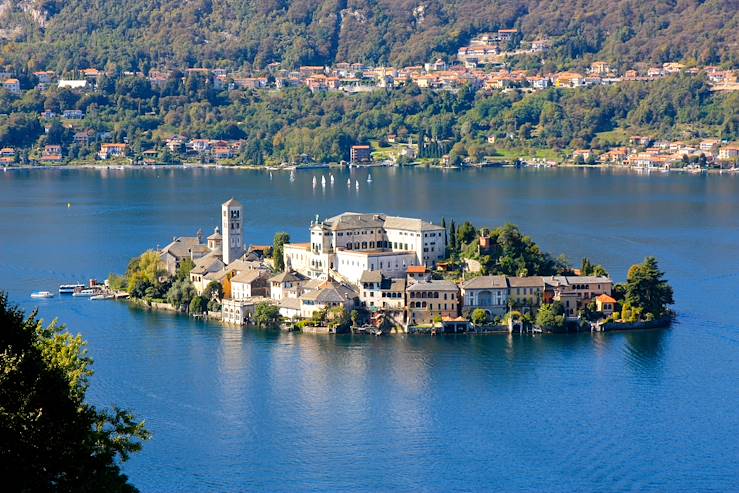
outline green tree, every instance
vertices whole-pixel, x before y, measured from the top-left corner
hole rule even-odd
[[[5,490],[12,491],[90,491],[131,492],[136,491],[121,472],[118,462],[127,460],[131,454],[140,450],[142,442],[150,437],[143,424],[127,411],[117,408],[110,410],[100,409],[85,401],[90,379],[93,374],[91,358],[87,354],[86,343],[80,335],[74,336],[54,322],[46,327],[33,314],[27,318],[23,312],[9,305],[6,294],[0,293],[0,414],[0,472]]]
[[[626,286],[626,300],[631,306],[642,309],[645,314],[650,313],[655,317],[662,317],[666,312],[668,306],[674,303],[673,289],[664,278],[664,272],[660,271],[656,259],[650,256],[646,258],[642,264],[635,264],[629,269]]]
[[[471,318],[474,325],[481,326],[485,325],[488,321],[488,315],[487,311],[479,308],[472,311]]]
[[[189,280],[176,280],[169,289],[166,294],[166,301],[177,309],[189,308],[189,306],[193,298],[198,295]]]
[[[209,299],[203,296],[196,296],[192,298],[189,304],[189,310],[188,310],[190,314],[201,314],[207,311]]]
[[[536,325],[543,330],[548,331],[562,331],[566,326],[566,319],[564,315],[564,309],[560,302],[555,302],[551,304],[542,304],[536,315],[535,322]]]
[[[275,234],[273,244],[273,259],[274,269],[279,272],[283,271],[285,267],[283,254],[284,250],[283,245],[290,242],[290,237],[288,233],[283,232],[279,232]]]
[[[176,280],[188,280],[191,270],[195,267],[194,261],[190,258],[184,258],[180,263],[176,270],[175,277]]]
[[[221,300],[224,295],[224,291],[223,286],[220,282],[216,281],[211,281],[206,287],[203,292],[204,297],[209,300],[213,299],[217,300]]]
[[[282,319],[277,306],[267,302],[258,303],[255,309],[254,322],[257,327],[264,328],[277,328]]]
[[[458,244],[460,248],[471,243],[477,236],[477,232],[473,225],[469,221],[465,221],[457,230]]]
[[[453,219],[450,224],[449,231],[449,249],[451,254],[457,254],[457,237],[455,223]]]

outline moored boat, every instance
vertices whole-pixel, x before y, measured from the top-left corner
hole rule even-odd
[[[82,289],[78,289],[73,292],[72,296],[77,297],[89,297],[94,296],[100,294],[100,290],[99,289],[91,288],[84,288]]]
[[[59,294],[72,294],[76,291],[74,290],[79,290],[84,289],[84,285],[82,284],[63,284],[59,286],[58,290]]]
[[[31,298],[37,299],[50,298],[51,298],[55,295],[49,291],[35,291],[31,293]]]

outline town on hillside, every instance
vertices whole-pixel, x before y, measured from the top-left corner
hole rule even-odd
[[[468,222],[456,229],[418,219],[378,214],[348,212],[329,218],[316,217],[309,223],[306,243],[291,243],[286,233],[277,233],[274,246],[245,246],[245,207],[233,198],[221,205],[221,226],[206,238],[201,231],[190,237],[177,237],[164,247],[133,260],[125,277],[111,276],[108,283],[112,290],[127,290],[129,295],[155,308],[162,307],[218,319],[228,326],[281,326],[296,330],[330,333],[353,330],[444,333],[448,332],[605,330],[669,324],[671,291],[656,306],[643,303],[630,286],[616,286],[603,267],[584,262],[582,269],[574,269],[543,254],[511,224],[498,231],[475,230]],[[499,263],[519,262],[518,275],[491,274],[489,266],[496,251]],[[496,234],[522,252],[518,258],[503,259],[508,253],[500,250]],[[656,286],[666,286],[655,266],[644,264]]]
[[[94,95],[103,81],[128,79],[146,81],[152,89],[165,89],[175,78],[192,86],[205,85],[217,91],[256,89],[270,91],[303,86],[315,93],[324,92],[361,93],[379,90],[395,90],[412,85],[422,90],[458,92],[467,86],[487,93],[515,91],[527,93],[552,88],[573,89],[633,81],[654,81],[676,74],[704,74],[714,92],[729,92],[739,90],[738,71],[715,66],[701,67],[678,62],[667,62],[657,66],[646,65],[619,70],[606,61],[593,61],[586,70],[545,73],[535,70],[511,69],[507,61],[513,57],[545,57],[553,41],[547,38],[527,39],[516,29],[501,29],[496,32],[479,34],[459,49],[455,60],[438,59],[421,65],[401,67],[374,67],[359,63],[338,63],[333,66],[303,66],[291,71],[274,62],[261,71],[220,68],[188,67],[151,69],[147,72],[115,72],[91,68],[84,68],[61,74],[46,70],[35,71],[24,78],[10,71],[0,71],[0,90],[20,98],[28,91],[68,90],[80,95]],[[238,164],[248,160],[247,141],[243,139],[206,139],[177,134],[169,136],[158,146],[144,149],[134,147],[128,136],[117,142],[114,133],[91,126],[84,109],[67,107],[62,100],[58,110],[45,109],[37,114],[47,134],[55,121],[70,130],[65,142],[42,145],[28,152],[6,145],[0,151],[0,165],[30,164],[47,165],[68,163],[75,158],[64,154],[70,144],[85,149],[93,146],[95,160],[106,162],[118,160],[137,165],[171,164],[187,159],[202,163]],[[577,149],[565,159],[578,164],[604,164],[643,168],[676,169],[736,168],[739,157],[739,143],[715,139],[669,142],[654,136],[632,136],[634,144],[627,147],[616,145],[598,149]],[[377,160],[403,162],[421,157],[427,144],[437,145],[427,136],[422,143],[389,134],[383,142],[394,148],[396,152],[372,152],[367,142],[352,142],[361,157],[354,162]],[[442,143],[438,162],[448,165],[451,143]],[[303,155],[290,165],[313,161],[311,155]],[[471,157],[466,157],[461,164],[482,164]],[[541,159],[537,165],[554,165],[555,161]],[[499,137],[490,134],[487,143],[494,144]]]

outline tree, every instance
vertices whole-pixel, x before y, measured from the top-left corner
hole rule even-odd
[[[352,325],[356,327],[357,326],[359,325],[360,315],[359,311],[357,310],[352,310],[350,314],[351,322],[352,320]]]
[[[625,300],[633,307],[642,309],[645,314],[650,313],[655,317],[664,316],[667,310],[667,306],[674,303],[673,289],[664,278],[664,273],[659,270],[657,260],[651,256],[646,258],[642,264],[635,264],[629,270],[627,278]]]
[[[220,282],[216,281],[211,281],[206,287],[203,292],[204,297],[209,300],[213,299],[220,300],[224,297],[224,291],[223,286]]]
[[[279,232],[275,234],[273,244],[273,261],[274,269],[279,272],[283,271],[285,267],[284,261],[283,248],[284,244],[290,242],[290,237],[288,233],[283,232]]]
[[[481,326],[485,325],[488,321],[488,315],[487,311],[479,308],[473,311],[471,315],[471,319],[474,325]]]
[[[469,221],[465,221],[459,228],[457,232],[458,242],[460,248],[465,245],[470,244],[476,237],[477,233],[475,229]]]
[[[191,270],[195,267],[194,261],[190,258],[184,258],[180,263],[176,270],[175,277],[176,280],[188,280]]]
[[[129,412],[122,409],[99,409],[85,401],[90,379],[93,374],[91,358],[87,354],[86,343],[80,335],[74,336],[56,323],[44,327],[33,312],[27,319],[23,312],[9,305],[6,294],[0,293],[0,413],[0,467],[4,488],[10,491],[97,491],[132,492],[136,490],[122,473],[117,461],[126,461],[131,454],[140,450],[143,441],[149,438],[143,422],[139,422]]]
[[[262,328],[274,328],[278,327],[282,317],[279,312],[279,307],[267,302],[263,302],[256,305],[254,320],[256,326]]]
[[[189,302],[189,310],[188,310],[190,314],[201,314],[207,311],[209,299],[203,296],[196,296]]]
[[[457,236],[455,226],[455,222],[452,220],[450,224],[449,233],[449,241],[450,239],[449,247],[450,253],[453,254],[457,253]]]
[[[166,294],[166,301],[176,308],[176,309],[189,308],[192,299],[198,295],[189,280],[176,280],[169,289]]]
[[[536,325],[543,330],[552,332],[553,331],[562,331],[566,326],[566,319],[564,315],[564,309],[560,302],[556,302],[551,304],[542,304],[537,313],[535,321]]]

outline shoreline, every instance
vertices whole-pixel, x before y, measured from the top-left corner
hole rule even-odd
[[[618,333],[629,333],[653,330],[665,330],[671,328],[675,316],[652,321],[645,321],[627,324],[619,323],[606,324],[601,329],[556,331],[530,331],[518,332],[507,329],[491,329],[491,325],[459,332],[437,332],[431,328],[419,329],[413,325],[404,331],[395,329],[379,334],[385,336],[422,336],[435,337],[439,335],[444,336],[517,336],[568,335],[589,333],[593,335],[609,332]],[[167,303],[157,302],[134,298],[117,298],[111,301],[118,301],[123,302],[132,308],[147,312],[167,313],[175,316],[189,318],[202,321],[225,330],[263,330],[281,332],[290,332],[323,336],[334,335],[360,335],[365,336],[374,334],[357,330],[359,327],[350,327],[347,331],[337,332],[330,331],[327,327],[311,327],[315,330],[301,330],[285,329],[281,326],[270,328],[260,328],[254,325],[236,326],[223,322],[219,312],[206,312],[202,315],[196,316],[175,308]]]
[[[70,163],[61,165],[13,165],[4,167],[4,172],[19,170],[106,170],[124,171],[133,170],[190,169],[200,169],[281,172],[306,171],[326,169],[333,169],[415,168],[434,169],[443,171],[456,170],[470,170],[507,168],[526,169],[576,169],[599,170],[614,170],[631,172],[644,175],[677,173],[694,175],[713,174],[717,175],[730,174],[739,174],[739,169],[696,169],[674,168],[670,169],[650,168],[639,168],[602,164],[589,165],[585,164],[561,164],[553,166],[520,166],[499,163],[488,165],[438,166],[423,164],[393,165],[385,164],[343,165],[336,163],[306,166],[296,166],[232,165],[198,163],[143,165],[121,164],[74,164]]]

